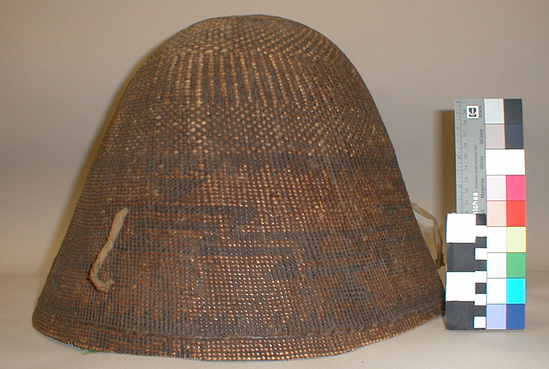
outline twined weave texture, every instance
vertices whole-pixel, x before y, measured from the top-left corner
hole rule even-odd
[[[403,333],[442,313],[443,289],[433,262],[415,220],[391,143],[370,93],[348,58],[330,40],[304,25],[282,18],[258,15],[208,19],[175,34],[151,54],[130,81],[91,168],[65,238],[41,294],[33,318],[34,326],[46,335],[83,348],[133,354],[167,356],[209,360],[259,360],[288,359],[338,354]],[[115,214],[126,207],[129,211],[114,245],[99,270],[99,278],[114,281],[108,293],[98,292],[87,276],[108,235]]]

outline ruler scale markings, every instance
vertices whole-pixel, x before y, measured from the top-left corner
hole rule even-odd
[[[456,192],[457,196],[456,203],[458,213],[486,213],[485,182],[485,136],[483,104],[483,100],[479,99],[471,99],[464,103],[460,100],[456,100],[455,116],[456,126],[456,130],[455,134],[456,140]]]

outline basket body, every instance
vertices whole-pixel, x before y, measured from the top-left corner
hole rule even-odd
[[[80,347],[131,354],[169,356],[208,360],[257,360],[288,359],[338,354],[403,333],[441,314],[444,293],[433,262],[416,223],[392,146],[374,102],[359,75],[345,55],[323,35],[299,23],[276,17],[246,16],[210,19],[191,26],[164,42],[145,62],[129,84],[93,164],[71,222],[36,307],[32,324],[44,334]],[[100,268],[99,277],[115,282],[107,293],[98,292],[87,276],[108,235],[114,215],[122,208],[130,209],[114,245]]]

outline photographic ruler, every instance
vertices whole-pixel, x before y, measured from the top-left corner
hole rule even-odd
[[[461,99],[455,101],[455,154],[456,176],[456,213],[448,214],[447,222],[446,320],[448,329],[466,330],[517,329],[525,329],[526,277],[526,212],[525,157],[523,134],[522,99]]]

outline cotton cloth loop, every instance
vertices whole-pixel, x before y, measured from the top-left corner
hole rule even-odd
[[[121,210],[114,216],[110,231],[105,244],[100,251],[89,272],[89,278],[99,292],[108,293],[114,281],[111,279],[104,281],[98,278],[99,270],[110,252],[114,246],[114,243],[124,223],[124,221],[129,211],[127,208]]]
[[[433,221],[433,236],[435,244],[435,254],[433,257],[436,267],[439,268],[445,265],[444,261],[443,248],[442,250],[443,244],[443,238],[441,232],[440,227],[435,217],[423,208],[416,203],[411,203],[413,210],[420,215],[432,221]]]

